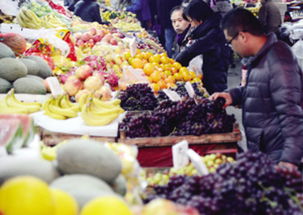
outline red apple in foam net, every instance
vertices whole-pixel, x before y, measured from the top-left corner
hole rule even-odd
[[[84,58],[85,63],[86,62],[95,61],[99,58],[97,57],[99,56],[91,55]]]
[[[103,84],[104,80],[102,80],[102,78],[98,75],[94,75],[89,77],[84,81],[84,88],[92,92],[96,91],[96,90],[100,89]]]
[[[97,30],[95,28],[91,28],[89,32],[89,33],[93,36],[97,34]]]
[[[77,40],[81,38],[82,34],[83,33],[78,33],[80,32],[74,34],[75,39],[77,39]]]
[[[95,90],[94,96],[97,98],[101,99],[103,101],[109,101],[112,97],[112,92],[109,86],[105,86],[108,84],[105,84],[105,85],[101,87],[101,88],[96,91]]]
[[[80,79],[81,80],[85,80],[87,78],[92,75],[92,68],[88,65],[83,65],[78,68],[77,69],[75,72],[76,77]]]
[[[77,92],[83,88],[83,83],[75,76],[70,76],[67,80],[64,85],[64,88],[68,95],[73,96],[77,94]]]
[[[103,37],[100,35],[95,35],[93,38],[94,42],[96,43],[101,41]]]
[[[77,40],[76,44],[79,48],[80,47],[84,45],[84,41],[82,39],[78,39],[80,40]]]
[[[87,32],[85,33],[81,36],[81,39],[85,42],[89,41],[90,40],[92,36],[91,37],[90,33]]]
[[[109,43],[110,43],[111,38],[112,40],[112,35],[111,34],[107,34],[103,37],[102,42]]]

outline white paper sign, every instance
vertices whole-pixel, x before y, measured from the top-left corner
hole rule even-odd
[[[135,38],[133,38],[130,43],[129,45],[130,51],[131,56],[134,57],[136,55],[137,47],[137,43]]]
[[[163,89],[163,92],[168,96],[170,100],[176,102],[181,100],[181,97],[174,91],[167,89]]]
[[[189,96],[192,98],[195,96],[195,92],[193,88],[191,83],[190,82],[186,82],[185,87],[186,90]]]
[[[65,93],[58,80],[57,77],[48,77],[46,80],[50,88],[51,94],[55,97],[60,96],[58,95],[63,95]]]
[[[190,149],[188,149],[187,154],[194,166],[200,175],[205,175],[209,174],[209,172],[205,164],[201,159],[201,158],[194,150]]]
[[[173,161],[173,165],[175,169],[177,169],[181,168],[185,166],[189,163],[189,160],[187,155],[188,147],[188,142],[185,140],[184,140],[172,146]]]

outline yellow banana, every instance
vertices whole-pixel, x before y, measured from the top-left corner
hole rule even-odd
[[[83,94],[80,98],[78,102],[80,109],[82,110],[87,103],[89,99],[90,99],[92,95],[90,94]]]
[[[7,106],[8,107],[16,110],[18,109],[22,112],[31,113],[39,111],[41,108],[41,107],[39,103],[28,103],[22,102],[16,99],[15,95],[13,90],[11,90],[5,97],[5,99],[4,99]]]
[[[66,95],[62,95],[61,97],[60,95],[59,101],[60,107],[63,108],[70,108],[71,106],[69,102],[68,102],[66,98],[67,98]]]
[[[24,12],[25,16],[29,17],[31,19],[38,24],[41,24],[41,20],[33,11],[29,9],[25,9]]]
[[[51,99],[50,103],[48,107],[48,108],[50,111],[59,115],[62,115],[68,118],[72,118],[77,116],[78,115],[76,111],[75,111],[71,108],[61,108],[59,105],[59,99],[52,98],[54,99]]]
[[[122,100],[116,99],[109,101],[102,101],[98,99],[94,98],[93,97],[93,101],[98,107],[103,108],[112,108],[118,106],[116,105],[120,105],[121,101]]]
[[[96,114],[104,116],[105,115],[115,113],[119,113],[119,114],[124,112],[124,110],[118,106],[114,106],[110,108],[104,108],[97,106],[96,107],[96,102],[95,104],[93,99],[90,109],[90,110]]]
[[[52,100],[53,99],[48,99],[43,105],[44,114],[52,118],[60,120],[65,120],[66,118],[66,117],[60,114],[55,113],[53,112],[49,109],[50,103]]]
[[[63,101],[63,103],[65,103],[67,107],[72,109],[77,112],[81,111],[80,110],[80,108],[79,104],[75,103],[72,103],[69,99],[68,95],[64,95],[62,99]]]
[[[84,121],[86,125],[93,126],[102,126],[107,125],[109,124],[119,116],[119,114],[118,112],[109,114],[104,116],[99,116],[101,115],[96,114],[90,110],[90,108],[92,104],[90,102],[88,105],[84,106],[84,107],[81,113],[81,116]]]

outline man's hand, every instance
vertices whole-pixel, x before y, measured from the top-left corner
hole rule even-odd
[[[224,98],[226,102],[225,103],[224,108],[225,108],[230,105],[232,104],[232,98],[230,94],[228,93],[222,92],[220,93],[216,93],[212,94],[209,98],[211,100],[215,100],[220,97]]]
[[[299,168],[295,165],[291,163],[287,162],[285,162],[281,161],[281,163],[280,161],[278,165],[282,167],[285,167],[291,170],[297,169]]]

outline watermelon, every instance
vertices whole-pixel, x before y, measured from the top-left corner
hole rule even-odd
[[[11,119],[15,119],[19,120],[22,128],[22,134],[23,132],[22,138],[23,136],[23,142],[22,146],[25,147],[32,141],[33,141],[35,132],[34,129],[34,127],[32,119],[29,115],[13,114],[0,114],[0,120],[3,119],[9,120]]]
[[[21,147],[23,143],[23,133],[21,125],[19,119],[0,119],[0,147],[5,147],[6,150],[8,154],[12,154],[15,149],[21,148]]]

